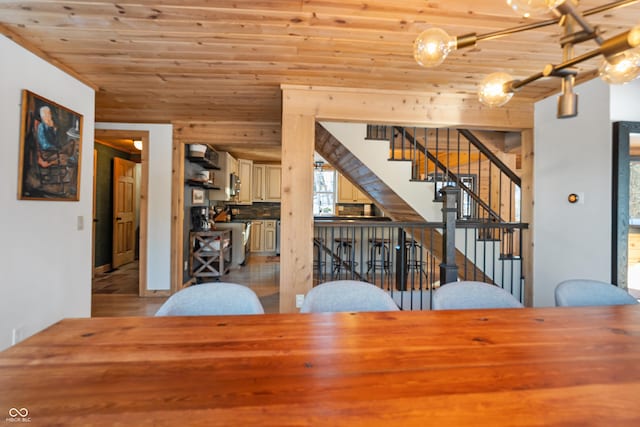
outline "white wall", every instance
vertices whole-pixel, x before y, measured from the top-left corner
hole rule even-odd
[[[609,87],[598,78],[575,88],[580,98],[578,117],[567,119],[556,119],[556,96],[551,97],[535,104],[534,135],[534,192],[534,306],[554,306],[554,288],[560,281],[572,278],[586,278],[609,281],[611,269],[610,255],[611,237],[611,130],[609,105]],[[571,204],[566,200],[569,193],[584,193],[583,203]]]
[[[91,243],[94,107],[95,91],[65,73],[25,50],[5,37],[0,35],[0,111],[0,128],[2,132],[0,149],[0,350],[12,345],[12,332],[15,327],[20,338],[25,338],[66,317],[89,317],[91,310]],[[17,201],[18,166],[21,106],[21,93],[24,88],[83,115],[80,196],[79,202],[41,201]],[[83,217],[84,229],[77,230],[78,217]]]
[[[171,229],[171,194],[172,148],[173,126],[168,124],[101,123],[96,123],[95,129],[149,131],[149,138],[147,158],[149,162],[147,253],[147,290],[170,290],[170,271],[171,261],[170,257]]]
[[[640,121],[640,78],[624,85],[611,85],[611,121]]]

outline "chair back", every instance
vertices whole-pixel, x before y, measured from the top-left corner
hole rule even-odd
[[[523,306],[515,297],[505,290],[497,286],[482,282],[472,281],[461,281],[444,284],[440,286],[434,293],[433,300],[433,310],[497,308],[522,308]]]
[[[159,316],[188,316],[211,315],[264,314],[264,310],[256,294],[250,288],[238,284],[221,282],[213,282],[194,285],[181,290],[170,297],[154,315]]]
[[[347,312],[370,311],[399,311],[398,307],[386,292],[372,284],[365,282],[350,280],[339,280],[319,284],[307,293],[300,311],[301,313],[322,312]]]
[[[555,293],[555,302],[557,307],[568,306],[591,306],[614,305],[638,304],[638,300],[624,290],[612,284],[595,280],[581,279],[574,279],[561,282],[556,286]]]

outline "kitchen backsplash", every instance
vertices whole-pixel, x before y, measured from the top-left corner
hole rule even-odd
[[[251,219],[280,219],[280,203],[268,203],[262,202],[249,205],[237,205],[218,202],[216,205],[232,209],[231,213],[234,220]],[[335,215],[342,216],[382,216],[382,212],[373,204],[366,206],[370,206],[370,212],[365,212],[365,205],[361,204],[339,204]]]
[[[239,205],[227,204],[226,206],[232,209],[233,220],[250,219],[258,219],[262,218],[269,219],[280,219],[280,203],[276,203],[261,202],[259,203],[255,203],[251,205]]]
[[[382,216],[382,212],[373,204],[368,205],[360,204],[337,204],[337,210],[335,215],[342,216]],[[370,206],[369,212],[365,212],[365,206]]]

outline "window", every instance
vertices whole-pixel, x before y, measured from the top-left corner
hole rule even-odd
[[[465,191],[461,190],[461,195],[460,210],[461,218],[469,219],[473,217],[474,213],[474,203],[472,200],[470,195]],[[473,192],[475,191],[475,175],[458,175],[459,178],[462,183]],[[444,181],[445,177],[438,174],[435,186],[437,192],[446,185],[457,186],[456,182],[452,181]],[[427,180],[432,182],[435,179],[432,173]]]
[[[329,170],[322,168],[314,168],[314,186],[313,209],[314,215],[335,215],[335,204],[336,174],[334,170]]]

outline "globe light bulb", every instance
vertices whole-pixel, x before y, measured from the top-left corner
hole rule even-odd
[[[636,50],[628,50],[619,54],[612,58],[603,60],[603,61],[599,69],[601,79],[610,84],[625,84],[637,78],[640,74],[640,53]]]
[[[519,15],[525,18],[547,14],[552,9],[565,1],[566,0],[506,0],[506,3]]]
[[[414,58],[418,64],[424,67],[434,67],[440,65],[451,51],[455,44],[455,40],[443,30],[438,28],[431,28],[424,31],[418,36],[414,42]]]
[[[142,140],[136,139],[134,139],[133,142],[134,147],[138,150],[141,151],[143,147]]]
[[[481,82],[478,92],[479,101],[483,104],[490,107],[498,107],[507,103],[513,95],[513,92],[508,89],[506,83],[513,81],[513,77],[507,73],[501,72],[497,72],[489,75]]]
[[[632,28],[629,33],[627,38],[628,44],[632,47],[636,48],[634,47],[640,46],[640,24]]]

